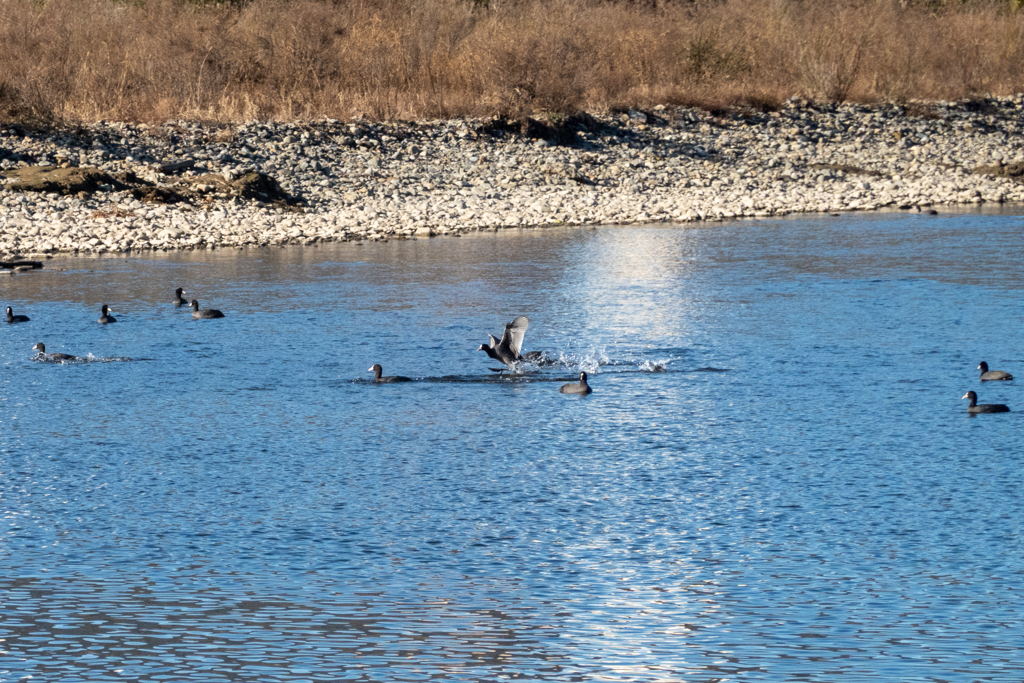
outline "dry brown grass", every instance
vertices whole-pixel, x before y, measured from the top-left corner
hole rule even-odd
[[[719,107],[741,104],[767,107],[794,95],[829,101],[954,99],[986,94],[1011,94],[1024,90],[1024,11],[1004,0],[917,4],[907,0],[866,0],[824,3],[789,0],[745,0],[634,2],[610,0],[491,0],[486,8],[467,0],[255,0],[242,4],[204,4],[179,0],[0,0],[0,117],[27,120],[163,120],[174,118],[214,120],[341,118],[442,118],[463,115],[561,113],[680,103]]]

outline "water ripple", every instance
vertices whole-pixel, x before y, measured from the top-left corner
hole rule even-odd
[[[1021,680],[1019,595],[1024,586],[1022,475],[1024,392],[1015,382],[979,385],[975,368],[982,358],[1020,376],[1024,229],[1013,215],[976,214],[934,223],[878,214],[724,224],[705,230],[667,226],[513,233],[486,240],[437,240],[263,251],[244,257],[223,251],[67,262],[69,269],[10,279],[7,299],[33,321],[5,329],[0,362],[0,680],[408,681],[439,680],[775,681]],[[545,349],[547,361],[498,374],[476,347],[497,324],[523,313],[532,319],[524,350]],[[224,325],[195,325],[169,302],[176,285],[231,313]],[[92,358],[134,362],[33,364],[30,347],[39,341]],[[959,397],[973,387],[985,402],[1008,403],[1013,413],[970,417]],[[376,361],[412,382],[372,387],[364,369]],[[557,387],[588,371],[594,394],[569,401]],[[123,320],[108,329],[95,324],[94,301],[113,301]],[[979,233],[986,236],[985,262],[967,260]]]

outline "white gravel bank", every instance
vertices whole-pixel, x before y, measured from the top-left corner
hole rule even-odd
[[[736,217],[991,202],[1024,202],[1024,185],[1018,176],[1024,166],[1024,100],[1024,96],[959,103],[870,106],[811,106],[796,99],[777,112],[731,111],[717,115],[692,109],[659,108],[649,112],[573,117],[558,130],[540,125],[523,132],[503,123],[483,119],[410,123],[250,123],[227,127],[175,122],[154,126],[101,123],[76,129],[35,131],[13,125],[0,126],[0,171],[43,165],[94,167],[111,174],[131,172],[142,182],[167,189],[208,172],[230,180],[254,170],[275,178],[285,192],[302,201],[300,209],[230,194],[215,186],[201,185],[190,203],[156,204],[109,185],[68,195],[12,190],[13,174],[6,179],[0,197],[0,256],[6,258],[65,252],[104,252],[260,246],[347,240],[405,238],[516,226],[575,225],[708,220]],[[155,168],[181,159],[195,162],[192,170],[160,172]]]

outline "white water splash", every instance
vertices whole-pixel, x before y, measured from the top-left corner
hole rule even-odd
[[[645,372],[665,372],[668,366],[671,361],[668,359],[657,359],[653,360],[645,359],[638,362],[638,370]]]
[[[559,351],[557,355],[551,356],[553,365],[559,365],[569,369],[586,372],[590,374],[599,374],[601,367],[613,364],[604,347],[575,351]]]

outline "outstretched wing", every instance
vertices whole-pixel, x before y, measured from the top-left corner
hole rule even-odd
[[[505,330],[501,341],[501,345],[507,347],[514,359],[518,359],[521,354],[522,343],[529,325],[529,320],[527,316],[519,316],[505,326]]]
[[[489,344],[490,348],[494,349],[499,343],[499,341],[495,336],[488,334],[489,340]]]

